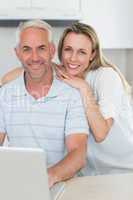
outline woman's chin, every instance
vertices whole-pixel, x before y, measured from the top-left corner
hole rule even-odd
[[[75,69],[67,69],[67,73],[72,76],[77,76],[81,73],[79,72]]]

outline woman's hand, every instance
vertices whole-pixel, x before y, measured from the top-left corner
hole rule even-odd
[[[71,75],[66,72],[64,67],[62,66],[57,66],[56,68],[55,66],[56,75],[58,79],[63,81],[71,86],[80,90],[82,90],[88,88],[88,84],[84,79],[74,76]]]

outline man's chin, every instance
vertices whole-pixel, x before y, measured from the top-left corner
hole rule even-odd
[[[45,75],[44,74],[42,75],[37,75],[39,76],[35,75],[32,75],[30,76],[32,80],[37,81],[37,82],[43,79],[44,77],[45,79]]]
[[[26,72],[26,79],[28,79],[38,82],[44,78],[45,78],[46,74],[45,76],[45,73],[41,74],[43,73],[39,74],[35,73],[36,74],[32,73]]]

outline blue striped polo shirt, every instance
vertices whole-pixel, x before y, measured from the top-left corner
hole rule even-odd
[[[52,85],[48,93],[45,97],[38,99],[33,98],[28,92],[25,87],[24,78],[22,74],[15,80],[7,84],[1,88],[0,93],[0,132],[4,132],[7,136],[9,141],[9,146],[24,147],[38,147],[43,149],[47,154],[47,161],[48,165],[52,165],[64,158],[65,148],[65,137],[71,134],[83,133],[88,134],[88,125],[84,111],[81,98],[79,92],[75,89],[60,81],[55,78],[53,80]]]

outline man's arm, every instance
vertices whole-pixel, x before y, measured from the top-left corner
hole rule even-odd
[[[65,140],[67,151],[68,152],[64,159],[59,162],[55,165],[49,168],[48,171],[49,181],[49,185],[50,187],[56,183],[61,181],[66,180],[74,176],[77,171],[84,167],[86,159],[87,140],[87,135],[85,134],[71,134],[66,137],[66,142]]]
[[[5,138],[5,133],[1,133],[0,131],[0,147],[3,143]]]

